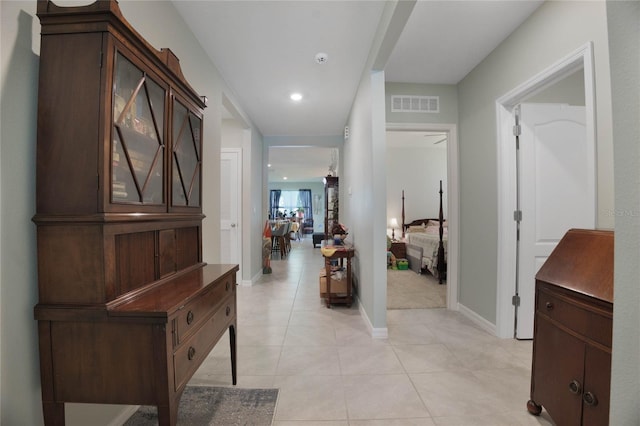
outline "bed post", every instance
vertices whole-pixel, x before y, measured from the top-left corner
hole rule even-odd
[[[405,238],[405,203],[404,190],[402,190],[402,238],[403,242]]]
[[[439,285],[443,283],[443,277],[446,273],[445,254],[443,239],[443,231],[444,227],[443,224],[444,219],[443,214],[443,199],[442,180],[440,180],[440,186],[439,193],[440,197],[439,216],[439,237],[438,258],[437,265]]]

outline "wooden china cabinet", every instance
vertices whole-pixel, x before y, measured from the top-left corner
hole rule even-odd
[[[323,178],[325,189],[325,217],[324,224],[325,240],[333,239],[333,232],[332,234],[333,227],[339,223],[339,178],[337,177],[329,175]]]
[[[64,424],[64,402],[156,405],[161,426],[176,424],[178,402],[186,384],[218,340],[229,328],[233,384],[236,380],[235,356],[236,310],[235,282],[238,265],[206,265],[202,260],[202,137],[204,100],[190,86],[182,74],[177,57],[169,49],[155,50],[124,19],[115,0],[106,0],[80,7],[60,7],[49,1],[38,0],[37,13],[41,23],[35,222],[37,229],[39,303],[35,306],[35,317],[38,322],[43,410],[46,425]]]

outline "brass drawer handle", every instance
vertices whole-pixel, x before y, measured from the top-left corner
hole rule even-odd
[[[595,395],[590,392],[586,392],[583,396],[583,400],[585,403],[586,404],[590,406],[596,406],[598,403],[598,401]]]
[[[226,308],[226,316],[229,316],[231,311],[231,309],[228,305]]]
[[[187,315],[186,321],[187,319],[187,324],[189,325],[193,322],[194,316],[193,312],[191,311],[189,311]]]
[[[555,305],[551,302],[546,302],[545,306],[547,310],[553,310],[554,306]]]
[[[188,359],[192,361],[195,356],[196,352],[195,348],[191,346],[188,350]]]
[[[581,385],[577,380],[573,380],[569,385],[569,391],[574,394],[580,394],[581,392]]]

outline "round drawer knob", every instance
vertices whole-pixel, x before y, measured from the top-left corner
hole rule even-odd
[[[231,311],[231,309],[228,305],[226,308],[226,316],[229,316]]]
[[[554,306],[555,305],[551,302],[546,302],[545,306],[547,310],[553,310]]]
[[[195,356],[196,352],[195,348],[191,346],[188,350],[188,359],[192,361]]]
[[[595,395],[594,395],[590,392],[585,392],[583,396],[583,400],[585,403],[586,404],[590,406],[594,406],[598,404],[598,401]]]
[[[580,383],[576,380],[573,380],[569,385],[569,391],[574,394],[580,394],[581,392],[581,387]]]
[[[187,324],[191,324],[193,322],[194,316],[193,312],[191,311],[189,311],[186,318],[187,322]]]

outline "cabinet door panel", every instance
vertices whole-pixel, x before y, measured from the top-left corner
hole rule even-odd
[[[584,391],[589,392],[596,398],[596,402],[592,404],[585,403],[583,407],[583,426],[603,426],[609,423],[610,386],[611,364],[611,354],[587,344],[585,359],[585,378]]]
[[[159,261],[160,279],[175,272],[176,270],[176,233],[174,229],[168,229],[159,231]]]
[[[569,389],[570,382],[576,380],[582,390],[583,386],[584,356],[585,343],[560,329],[547,320],[541,314],[536,314],[536,327],[534,339],[534,381],[532,391],[532,399],[539,404],[543,405],[557,424],[568,426],[581,424],[581,414],[582,398],[581,391],[572,394]]]
[[[112,181],[112,202],[129,202],[160,205],[164,203],[164,115],[166,91],[143,71],[137,67],[119,52],[116,57],[114,81],[113,110]]]
[[[155,280],[155,239],[154,232],[140,232],[138,233],[124,234],[116,236],[116,272],[118,279],[118,296],[142,286]]]
[[[190,227],[188,228],[180,228],[176,230],[177,265],[177,269],[180,270],[193,265],[199,263],[200,257],[199,246],[200,248],[199,227]]]
[[[201,154],[201,143],[202,120],[180,102],[174,99],[173,106],[172,157],[172,187],[172,205],[181,206],[200,207]]]

